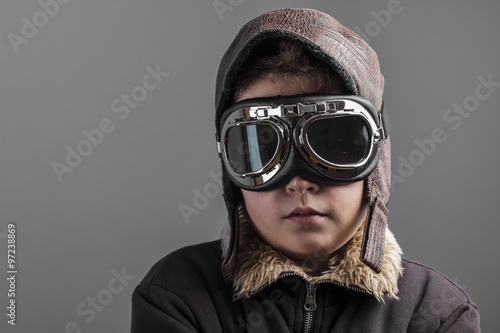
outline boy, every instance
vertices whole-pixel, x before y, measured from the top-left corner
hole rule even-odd
[[[216,113],[217,147],[222,163],[224,195],[229,213],[229,225],[222,242],[218,241],[188,247],[174,252],[156,264],[137,288],[133,297],[132,332],[479,332],[479,317],[476,307],[463,291],[438,272],[402,258],[399,246],[386,225],[390,175],[390,141],[382,100],[384,82],[375,53],[361,38],[324,13],[306,9],[283,9],[267,13],[247,23],[240,31],[222,59],[216,86]]]

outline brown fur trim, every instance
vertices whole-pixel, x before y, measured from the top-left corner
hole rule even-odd
[[[397,299],[398,288],[397,283],[399,277],[403,272],[401,262],[401,250],[392,233],[386,228],[384,258],[381,272],[377,274],[367,266],[360,261],[360,252],[363,236],[364,222],[350,241],[335,253],[329,261],[329,268],[320,276],[310,276],[303,267],[262,241],[254,230],[248,218],[240,218],[239,251],[235,275],[233,282],[235,293],[235,298],[247,298],[253,293],[265,286],[278,280],[281,274],[285,272],[292,272],[301,276],[308,281],[333,280],[342,285],[359,288],[376,297],[379,301],[383,301],[383,297],[386,293],[389,297]],[[240,211],[241,216],[247,216]]]

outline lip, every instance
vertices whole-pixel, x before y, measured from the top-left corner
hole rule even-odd
[[[286,218],[298,224],[305,225],[313,225],[318,223],[320,219],[326,215],[322,213],[309,207],[297,207],[291,212],[286,216]]]

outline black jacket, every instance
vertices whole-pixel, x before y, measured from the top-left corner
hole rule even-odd
[[[297,275],[284,276],[250,297],[234,300],[233,287],[225,282],[221,272],[221,255],[220,240],[192,246],[175,251],[158,262],[136,288],[133,298],[132,333],[191,332],[303,332],[308,315],[304,307],[307,299],[307,287],[305,281]],[[419,332],[479,332],[479,316],[475,305],[458,286],[438,272],[414,262],[403,259],[404,275],[398,279],[398,300],[385,296],[382,301],[358,288],[351,289],[331,282],[317,283],[314,300],[316,308],[312,313],[311,332]]]

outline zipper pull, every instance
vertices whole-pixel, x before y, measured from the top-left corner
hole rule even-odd
[[[317,308],[316,301],[316,292],[317,286],[315,282],[308,282],[307,287],[307,291],[306,300],[304,306],[305,310],[308,311],[313,311]]]

